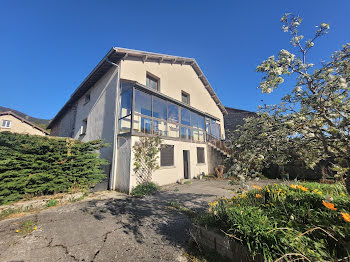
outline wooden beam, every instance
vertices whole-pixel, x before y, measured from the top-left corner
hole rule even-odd
[[[130,54],[126,53],[123,57],[122,60],[125,60],[128,56]]]

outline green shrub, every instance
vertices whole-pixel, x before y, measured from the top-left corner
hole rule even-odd
[[[340,184],[331,185],[315,183],[303,183],[294,185],[272,185],[261,188],[255,185],[255,189],[241,194],[231,199],[219,199],[209,204],[209,212],[196,218],[196,222],[203,226],[213,227],[222,230],[234,239],[240,241],[249,248],[253,257],[260,253],[266,261],[272,261],[291,253],[298,254],[291,257],[284,257],[292,260],[305,257],[312,261],[331,261],[347,257],[350,251],[350,223],[345,215],[350,213],[350,200],[344,186]]]
[[[159,190],[158,186],[154,183],[152,182],[148,182],[150,183],[143,183],[138,185],[134,188],[132,190],[131,195],[135,197],[141,197],[146,195],[150,195],[154,193]]]
[[[75,188],[88,188],[95,185],[106,177],[100,167],[108,163],[103,159],[99,158],[98,150],[105,146],[101,140],[92,141],[87,143],[69,139],[27,135],[4,132],[0,132],[0,204],[4,204],[28,197],[46,194],[52,194],[62,192],[68,192]]]

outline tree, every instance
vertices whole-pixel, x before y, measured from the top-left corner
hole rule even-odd
[[[152,182],[152,176],[153,172],[159,168],[158,161],[159,158],[158,155],[161,145],[161,141],[160,137],[156,136],[157,137],[140,137],[140,140],[133,145],[134,159],[134,170],[137,175],[137,179],[139,184]]]
[[[260,115],[261,121],[267,121],[276,129],[282,128],[281,134],[267,129],[269,138],[263,141],[263,146],[277,140],[274,150],[282,154],[275,154],[271,152],[266,153],[268,159],[274,162],[286,163],[290,156],[302,158],[308,166],[312,168],[322,160],[328,161],[336,174],[340,177],[347,176],[346,182],[347,188],[350,194],[350,138],[349,134],[350,122],[349,116],[350,110],[349,86],[350,78],[350,43],[344,45],[341,50],[334,53],[328,63],[323,62],[317,67],[307,61],[307,56],[317,39],[329,32],[329,24],[322,23],[318,26],[314,36],[310,39],[303,42],[303,35],[299,35],[299,27],[302,21],[301,17],[285,14],[282,18],[283,30],[291,35],[291,44],[300,52],[296,55],[284,49],[279,52],[277,59],[272,55],[257,67],[257,72],[262,72],[264,76],[258,88],[265,93],[270,93],[279,88],[284,81],[285,77],[292,76],[296,77],[295,85],[282,100],[279,105],[264,108],[264,112]],[[328,172],[326,167],[322,168],[325,176]]]

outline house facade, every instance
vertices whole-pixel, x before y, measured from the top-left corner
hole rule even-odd
[[[24,134],[37,135],[44,136],[49,134],[47,131],[41,128],[27,120],[21,117],[10,111],[8,112],[0,112],[0,132],[7,131],[11,132]]]
[[[195,59],[146,52],[121,48],[113,48],[82,83],[49,125],[52,135],[72,138],[87,141],[101,138],[112,145],[101,150],[101,157],[105,158],[112,164],[104,170],[109,174],[108,180],[101,186],[128,192],[140,182],[138,175],[134,170],[134,156],[133,147],[143,136],[160,136],[162,140],[162,146],[159,155],[159,164],[160,168],[153,173],[153,181],[161,185],[177,182],[182,179],[191,179],[202,174],[213,173],[215,166],[224,153],[217,148],[216,143],[225,139],[224,122],[225,109],[198,65]]]

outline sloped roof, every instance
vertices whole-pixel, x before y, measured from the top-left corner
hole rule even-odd
[[[92,71],[75,91],[67,102],[49,124],[47,128],[51,128],[53,123],[59,119],[69,107],[73,103],[77,100],[85,93],[113,66],[108,61],[115,63],[117,63],[121,60],[137,60],[145,62],[167,63],[172,64],[191,65],[193,69],[196,73],[198,77],[202,82],[205,87],[224,115],[226,115],[227,111],[220,101],[213,89],[194,58],[190,58],[161,54],[142,51],[123,48],[117,47],[113,47],[107,54]]]
[[[29,121],[19,116],[11,111],[6,111],[8,112],[0,112],[0,116],[6,115],[10,115],[29,125],[38,130],[48,135],[50,134],[45,130],[41,128]]]

